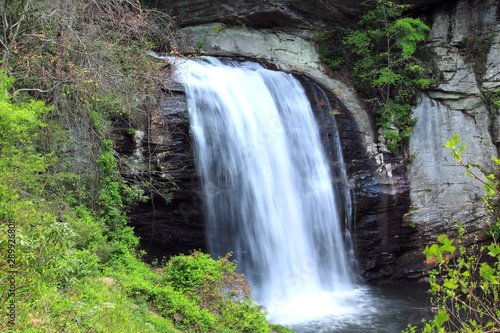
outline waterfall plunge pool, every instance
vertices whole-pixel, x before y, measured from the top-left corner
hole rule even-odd
[[[399,284],[368,286],[361,286],[349,293],[339,294],[326,294],[313,296],[301,303],[289,304],[282,308],[270,309],[268,317],[271,323],[283,325],[299,333],[399,333],[409,325],[422,326],[422,318],[430,319],[434,315],[430,312],[428,283],[405,283]]]

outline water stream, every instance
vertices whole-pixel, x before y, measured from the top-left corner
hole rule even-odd
[[[317,331],[315,325],[337,329],[359,319],[361,311],[367,316],[377,312],[376,300],[371,295],[371,289],[356,283],[352,272],[351,257],[347,250],[345,228],[352,216],[352,206],[345,188],[346,178],[338,135],[334,143],[333,155],[336,160],[337,170],[331,170],[322,145],[316,119],[303,87],[292,75],[266,69],[255,63],[207,58],[203,60],[188,60],[177,66],[187,95],[192,134],[194,138],[197,168],[202,180],[207,220],[207,233],[209,250],[214,257],[223,256],[231,250],[240,270],[252,284],[255,299],[268,310],[270,321],[292,326],[299,332]]]

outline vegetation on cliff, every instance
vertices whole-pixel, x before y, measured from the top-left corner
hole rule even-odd
[[[429,87],[434,81],[430,76],[428,66],[421,61],[419,55],[423,49],[422,45],[430,28],[418,18],[407,17],[403,14],[412,7],[409,5],[399,5],[389,0],[378,0],[374,8],[366,12],[358,23],[358,28],[344,31],[341,39],[332,34],[324,33],[319,34],[320,50],[323,56],[324,61],[334,69],[339,69],[344,64],[349,63],[356,89],[370,107],[376,111],[376,122],[387,146],[392,153],[401,153],[408,144],[412,129],[417,120],[411,117],[412,108],[416,102],[418,92]]]
[[[136,251],[138,240],[127,223],[126,212],[136,203],[146,199],[146,193],[154,193],[156,187],[145,172],[127,180],[121,175],[128,162],[114,150],[113,122],[126,122],[146,112],[147,99],[169,79],[170,71],[164,62],[150,59],[144,51],[152,49],[177,53],[170,17],[142,7],[139,2],[130,0],[97,1],[77,0],[16,0],[0,2],[0,43],[2,59],[0,75],[0,329],[21,332],[175,332],[180,330],[198,332],[268,332],[271,328],[249,295],[249,287],[228,257],[215,260],[199,252],[173,258],[161,268],[145,265]]]

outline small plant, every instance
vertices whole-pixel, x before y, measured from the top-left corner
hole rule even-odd
[[[483,91],[484,101],[486,106],[489,107],[490,111],[494,117],[500,114],[500,89],[497,90]]]
[[[408,160],[411,164],[412,163],[416,160],[417,157],[420,153],[420,151],[416,151],[416,152],[410,154],[408,158]]]
[[[126,131],[127,135],[128,135],[133,138],[134,137],[136,132],[133,128],[131,128],[127,129],[127,133]]]
[[[489,230],[486,232],[496,240],[500,238],[500,219],[494,217],[497,215],[495,211],[494,198],[500,194],[500,191],[497,189],[498,183],[494,174],[488,174],[484,180],[473,172],[471,165],[466,164],[463,160],[462,153],[466,148],[466,146],[462,144],[459,135],[454,134],[451,140],[444,146],[452,150],[452,155],[459,163],[462,166],[466,169],[466,174],[482,183],[486,194],[483,197],[484,204],[487,212],[486,216],[488,221]],[[493,157],[494,162],[500,167],[500,160],[495,157]]]
[[[201,51],[206,44],[207,40],[207,36],[204,36],[203,38],[197,41],[196,48],[198,52],[202,52]]]

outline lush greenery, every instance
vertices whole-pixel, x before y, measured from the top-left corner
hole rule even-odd
[[[127,0],[102,1],[70,0],[15,0],[0,2],[0,50],[2,58],[0,73],[0,280],[0,328],[18,332],[266,332],[280,329],[269,324],[249,295],[249,287],[228,256],[217,260],[198,252],[173,258],[157,267],[150,267],[141,261],[136,249],[138,240],[127,223],[126,212],[135,204],[157,194],[168,197],[153,181],[147,164],[134,177],[124,178],[129,162],[116,151],[113,122],[131,124],[136,117],[148,117],[148,96],[155,93],[172,74],[164,62],[149,58],[145,51],[154,49],[177,54],[171,19],[156,11],[144,8],[137,1]],[[125,135],[135,136],[134,130],[130,124]]]
[[[416,101],[417,94],[420,90],[428,88],[434,81],[430,76],[430,71],[427,67],[418,57],[418,52],[422,52],[422,45],[430,28],[419,19],[403,16],[411,5],[399,5],[389,0],[378,0],[375,8],[366,12],[358,23],[359,28],[343,32],[342,44],[331,34],[323,32],[319,34],[320,48],[324,60],[336,70],[343,64],[352,69],[352,74],[357,90],[365,100],[377,113],[377,124],[388,148],[395,153],[400,152],[407,144],[416,120],[411,117],[411,111]]]
[[[485,193],[483,197],[489,223],[489,233],[492,237],[490,244],[476,245],[466,248],[462,243],[465,230],[458,221],[459,231],[458,240],[451,240],[444,234],[438,237],[438,244],[427,246],[424,252],[428,259],[437,259],[438,267],[430,272],[430,284],[432,295],[432,304],[436,314],[432,320],[426,321],[422,332],[498,332],[500,328],[500,309],[498,300],[500,291],[500,247],[497,242],[499,235],[500,220],[495,216],[494,201],[500,193],[497,187],[498,183],[493,174],[488,175],[486,179],[482,179],[474,173],[471,166],[463,162],[462,153],[466,148],[457,134],[445,145],[452,150],[452,156],[466,169],[466,173],[484,185]],[[409,326],[406,332],[416,332],[418,328]],[[500,160],[494,157],[494,162],[500,166]]]

